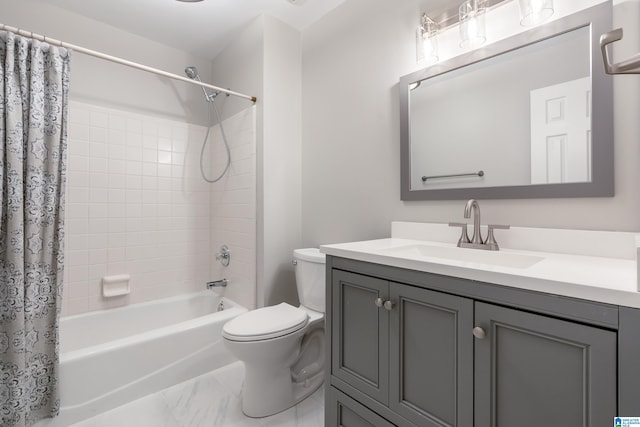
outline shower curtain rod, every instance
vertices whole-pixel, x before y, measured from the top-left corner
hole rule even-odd
[[[124,59],[68,43],[28,31],[13,27],[0,23],[0,30],[4,30],[9,32],[41,41],[57,46],[66,48],[88,55],[148,72],[172,79],[181,81],[227,94],[243,98],[255,103],[257,100],[255,96],[251,96],[215,86],[175,74]]]

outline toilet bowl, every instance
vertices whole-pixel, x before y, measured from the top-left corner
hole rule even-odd
[[[324,344],[325,276],[324,255],[315,248],[299,249],[294,251],[294,262],[300,306],[296,307],[283,303],[250,311],[231,320],[223,327],[223,341],[228,350],[237,358],[245,364],[245,377],[242,389],[242,409],[245,415],[252,417],[265,417],[280,412],[293,406],[310,395],[322,384],[324,376]]]

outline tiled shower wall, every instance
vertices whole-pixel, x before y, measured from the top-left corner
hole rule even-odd
[[[70,105],[66,225],[66,257],[62,315],[69,315],[150,300],[203,289],[212,274],[212,230],[227,230],[212,214],[212,195],[226,192],[225,182],[235,180],[230,173],[218,184],[208,184],[200,178],[199,164],[200,148],[207,128],[159,116],[121,110],[72,101]],[[246,179],[241,182],[255,195],[255,130],[224,125],[233,152],[246,150],[246,144],[252,146],[253,181]],[[122,274],[130,274],[131,293],[127,295],[109,298],[102,297],[102,277]],[[253,218],[247,221],[255,223],[255,198],[245,200],[252,206]],[[246,288],[255,293],[255,277],[251,277]],[[245,234],[253,233],[246,241],[255,241],[255,226]],[[253,116],[253,108],[240,114]],[[255,242],[251,246],[255,255]]]
[[[211,259],[211,280],[228,279],[228,287],[222,291],[226,296],[248,308],[255,308],[256,304],[256,140],[255,107],[251,107],[240,112],[223,122],[223,128],[231,149],[231,162],[228,173],[216,184],[211,184],[211,233],[210,238],[212,250]],[[207,175],[212,179],[223,170],[226,158],[219,126],[214,126],[211,131],[208,148],[213,147],[213,154],[204,157],[215,159]],[[215,257],[223,244],[230,248],[231,259],[228,267],[224,267]]]

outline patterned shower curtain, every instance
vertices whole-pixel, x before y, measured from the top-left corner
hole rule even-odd
[[[58,382],[58,321],[60,309],[63,268],[63,238],[67,129],[67,104],[69,73],[69,52],[65,49],[0,31],[0,76],[4,85],[0,95],[0,180],[2,187],[0,194],[0,426],[28,426],[43,418],[55,416],[59,411]]]

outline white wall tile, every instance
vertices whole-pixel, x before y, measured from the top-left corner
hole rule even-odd
[[[223,124],[231,152],[232,163],[228,172],[218,183],[210,185],[211,201],[210,209],[211,213],[210,227],[211,231],[210,245],[211,249],[211,271],[210,280],[225,278],[229,279],[229,286],[223,291],[226,296],[250,308],[254,308],[256,304],[256,188],[255,112],[253,107],[237,114],[226,120]],[[215,170],[224,167],[225,154],[219,129],[215,126],[210,133],[210,144],[215,147],[211,156],[218,158],[211,163],[210,169]],[[214,258],[222,244],[228,245],[232,254],[232,261],[228,267],[224,267]],[[242,130],[248,128],[252,131]]]
[[[118,189],[122,189],[126,188],[126,177],[128,177],[124,174],[114,173],[109,173],[108,178],[108,187],[112,189],[116,188]]]
[[[77,205],[87,205],[90,200],[90,193],[88,188],[84,187],[70,187],[67,193],[68,197]]]
[[[89,146],[89,154],[94,158],[98,157],[102,158],[106,157],[108,153],[107,151],[108,133],[106,129],[94,127],[90,127]]]
[[[126,137],[126,143],[127,147],[142,147],[143,143],[143,138],[141,134],[139,133],[127,132]]]
[[[232,147],[233,167],[219,184],[206,184],[200,176],[199,165],[200,148],[207,129],[166,118],[72,101],[70,105],[70,134],[67,203],[66,291],[63,298],[63,316],[114,307],[202,289],[204,282],[221,273],[211,268],[221,240],[226,240],[236,253],[234,268],[227,271],[238,285],[228,296],[250,306],[255,299],[255,149],[254,112],[240,114],[229,122],[251,122],[250,132],[237,125],[227,135]],[[109,299],[102,297],[101,280],[106,274],[131,274],[132,293],[128,296]],[[215,199],[221,206],[210,203]],[[211,135],[220,133],[212,129]]]
[[[141,134],[143,129],[142,122],[139,118],[135,118],[127,117],[126,120],[126,129],[128,133],[134,133]],[[126,142],[129,144],[129,141]]]
[[[109,114],[109,129],[112,130],[118,130],[122,131],[126,130],[126,116],[124,115],[113,114]]]
[[[108,164],[108,170],[110,174],[116,174],[124,176],[126,172],[126,161],[123,159],[109,159]]]
[[[102,264],[106,264],[107,260],[108,249],[91,249],[93,250],[89,250],[89,252],[88,257],[89,255],[88,261],[89,265]]]
[[[97,173],[91,170],[89,176],[88,184],[92,189],[97,188],[109,188],[109,175],[105,173]]]
[[[87,217],[78,218],[74,219],[67,218],[65,222],[66,233],[70,233],[78,235],[87,234],[89,229]]]
[[[124,130],[112,129],[110,127],[108,134],[108,138],[109,148],[113,147],[114,146],[122,146],[125,144],[126,140],[126,133]]]
[[[102,173],[106,173],[108,170],[108,163],[106,158],[100,157],[95,157],[91,156],[89,160],[89,167],[92,172]]]
[[[108,157],[111,159],[119,159],[124,160],[126,157],[126,148],[124,144],[124,139],[123,139],[122,143],[123,144],[119,145],[114,144],[110,141],[108,148]]]

